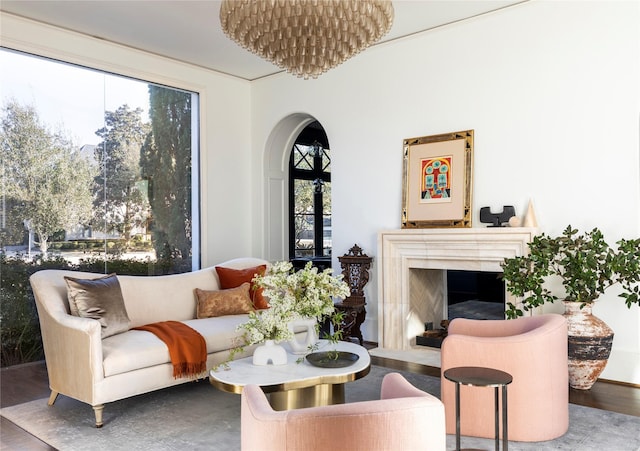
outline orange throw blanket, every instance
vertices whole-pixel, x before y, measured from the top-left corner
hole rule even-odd
[[[207,354],[206,343],[201,334],[183,323],[176,321],[164,321],[140,326],[133,329],[147,331],[153,333],[167,345],[173,367],[173,377],[176,379],[182,377],[196,377],[202,374],[206,371],[206,364]]]

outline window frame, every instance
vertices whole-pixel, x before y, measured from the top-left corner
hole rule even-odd
[[[18,53],[27,57],[45,60],[54,64],[63,64],[83,70],[93,71],[105,76],[120,77],[142,83],[184,92],[191,95],[191,228],[191,272],[202,268],[203,237],[201,233],[204,229],[202,225],[203,211],[203,190],[201,172],[203,168],[203,147],[201,126],[202,120],[203,88],[180,83],[175,78],[160,81],[149,73],[140,74],[135,68],[118,66],[118,71],[111,68],[112,64],[107,61],[101,61],[99,65],[96,60],[86,58],[80,55],[72,55],[55,49],[39,47],[35,50],[28,45],[24,46],[7,45],[3,44],[0,48],[3,51]]]
[[[295,217],[296,213],[295,196],[295,180],[315,181],[320,179],[324,184],[331,183],[331,172],[323,169],[323,156],[328,150],[329,168],[331,163],[330,149],[325,132],[319,122],[314,121],[303,129],[296,139],[292,147],[289,159],[289,185],[288,189],[289,201],[289,244],[288,242],[290,260],[304,258],[309,259],[309,257],[297,257],[296,249]],[[313,196],[313,216],[314,220],[313,231],[314,255],[310,259],[331,259],[332,245],[329,249],[329,255],[325,255],[324,237],[324,212],[323,206],[324,190],[316,190]],[[320,151],[314,151],[312,169],[302,169],[295,167],[296,146],[317,146]]]

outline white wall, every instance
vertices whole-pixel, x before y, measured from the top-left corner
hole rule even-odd
[[[468,129],[475,129],[475,152],[473,218],[475,227],[482,227],[477,214],[482,205],[498,210],[504,205],[514,205],[521,215],[532,198],[542,232],[559,235],[568,223],[583,230],[598,226],[610,241],[640,236],[640,168],[638,126],[640,107],[640,70],[639,7],[637,2],[558,2],[534,1],[406,39],[373,47],[316,80],[305,81],[283,74],[252,82],[252,137],[254,178],[263,180],[266,144],[277,123],[295,113],[305,112],[317,118],[326,130],[332,150],[333,234],[334,256],[342,255],[356,242],[375,260],[371,280],[367,286],[368,314],[363,332],[366,340],[377,340],[377,294],[376,239],[379,230],[400,228],[403,139]],[[615,330],[614,351],[603,377],[640,384],[640,307],[627,310],[613,291],[600,300],[593,310]],[[254,230],[254,254],[266,249],[264,220]],[[254,209],[259,212],[264,206],[264,185],[255,188]]]
[[[203,266],[241,255],[269,256],[265,219],[265,169],[267,144],[278,126],[293,117],[316,117],[325,127],[332,149],[333,235],[335,256],[343,254],[356,242],[375,260],[371,280],[367,287],[368,318],[363,331],[367,340],[377,340],[377,292],[376,241],[378,230],[400,228],[402,168],[402,139],[474,128],[475,132],[474,226],[483,227],[477,220],[479,207],[512,204],[521,214],[532,197],[542,231],[557,235],[567,224],[584,229],[599,226],[610,240],[640,235],[640,166],[638,131],[640,105],[639,14],[637,2],[533,2],[370,49],[317,79],[305,81],[283,74],[250,83],[99,40],[27,21],[4,13],[0,14],[0,42],[3,46],[200,92],[201,96],[203,213]],[[602,299],[593,310],[615,330],[614,351],[603,377],[640,384],[640,308],[628,310],[613,292]]]
[[[1,13],[0,43],[5,47],[138,78],[144,80],[199,92],[200,97],[201,143],[201,165],[202,207],[201,212],[202,242],[202,266],[208,266],[232,258],[251,255],[251,209],[249,205],[251,196],[251,180],[249,171],[250,145],[249,127],[250,85],[245,81],[103,41]]]

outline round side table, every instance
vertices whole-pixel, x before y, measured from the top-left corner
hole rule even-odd
[[[514,378],[508,373],[495,369],[480,367],[456,367],[446,370],[443,374],[446,379],[456,384],[455,393],[456,425],[456,451],[460,451],[460,386],[464,385],[478,387],[494,387],[495,391],[495,450],[499,451],[499,436],[500,414],[499,388],[502,388],[502,407],[503,451],[508,451],[507,408],[507,385],[511,383]]]

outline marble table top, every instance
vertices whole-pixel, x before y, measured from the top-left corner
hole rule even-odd
[[[234,393],[240,393],[245,385],[254,384],[258,385],[267,393],[303,388],[321,384],[338,384],[360,379],[369,373],[371,360],[368,352],[365,348],[350,342],[340,342],[333,344],[325,340],[319,340],[317,352],[334,350],[353,353],[359,356],[358,360],[351,365],[341,368],[324,368],[313,366],[300,355],[292,354],[287,344],[283,344],[287,352],[288,362],[284,365],[253,365],[251,357],[235,360],[228,364],[228,369],[220,368],[216,370],[211,370],[209,378],[212,385],[224,391]],[[297,363],[300,358],[302,362]]]

